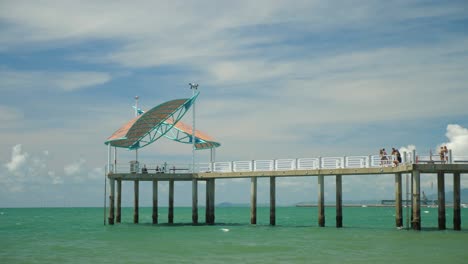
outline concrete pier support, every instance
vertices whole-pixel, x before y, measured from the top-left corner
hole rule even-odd
[[[116,221],[117,223],[121,223],[121,198],[122,182],[119,178],[119,180],[117,180],[117,199],[116,204],[117,208],[116,217]]]
[[[274,226],[276,223],[276,181],[275,177],[270,177],[270,225]]]
[[[211,224],[215,224],[215,179],[212,179],[211,184],[211,193],[210,191],[212,198],[211,196],[210,202],[211,200],[211,207],[210,205],[211,211],[210,216],[211,220]]]
[[[153,180],[153,200],[152,217],[152,223],[154,224],[158,224],[158,182],[157,180]]]
[[[210,179],[206,181],[206,207],[205,218],[206,224],[207,224],[211,225],[215,223],[215,179]]]
[[[256,224],[257,208],[257,179],[256,177],[252,177],[251,180],[251,202],[250,219],[250,223],[252,224]]]
[[[139,223],[139,182],[140,181],[136,180],[134,182],[134,213],[133,217],[134,223]]]
[[[111,225],[115,224],[114,223],[114,205],[115,187],[115,181],[116,180],[112,179],[109,181],[110,187],[109,204],[109,212],[108,223]]]
[[[342,221],[343,221],[342,208],[342,175],[336,175],[336,226],[337,228],[341,228],[343,226]]]
[[[403,225],[402,212],[402,174],[400,173],[396,173],[395,176],[395,219],[396,227],[402,227]]]
[[[413,214],[412,224],[412,228],[415,230],[421,230],[421,223],[420,212],[421,214],[420,205],[420,172],[416,170],[412,172],[413,176],[413,183],[412,185],[413,189],[412,194],[413,192],[412,216]]]
[[[325,176],[321,175],[319,176],[318,177],[318,220],[318,224],[320,227],[324,227],[325,225],[325,219],[324,200],[324,177]]]
[[[169,224],[173,224],[174,214],[174,180],[172,179],[170,180],[169,181],[169,196],[168,213],[168,222]]]
[[[437,178],[438,198],[438,226],[439,230],[445,230],[446,228],[446,216],[445,195],[445,177],[444,172],[438,172]]]
[[[193,179],[192,182],[192,223],[194,224],[198,224],[198,181],[197,179]]]
[[[210,180],[206,180],[206,194],[205,215],[205,223],[208,224],[209,224],[209,219],[210,219],[209,215],[210,201],[210,194],[209,189],[210,191]]]
[[[460,208],[461,204],[460,197],[460,172],[456,172],[454,173],[453,186],[453,192],[454,196],[453,203],[453,211],[454,209],[453,216],[453,220],[454,230],[461,230],[461,213]]]

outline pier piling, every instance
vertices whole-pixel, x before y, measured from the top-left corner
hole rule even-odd
[[[194,224],[198,224],[198,181],[197,179],[193,179],[192,182],[192,223]]]
[[[205,218],[206,224],[212,225],[215,221],[215,179],[210,179],[206,181],[206,205]]]
[[[205,223],[208,224],[209,224],[210,220],[209,222],[210,204],[210,180],[206,180],[206,193],[205,216]]]
[[[171,179],[169,181],[169,197],[168,218],[168,222],[169,224],[173,224],[174,214],[174,181],[175,180]]]
[[[453,175],[453,188],[454,188],[453,192],[454,196],[453,203],[453,220],[454,230],[461,230],[461,213],[460,208],[461,204],[460,197],[460,172],[455,172]]]
[[[420,172],[416,170],[412,172],[413,176],[413,192],[412,216],[413,214],[412,226],[414,230],[421,230],[421,223],[420,212],[421,214],[420,205]]]
[[[445,181],[444,172],[438,172],[437,177],[438,198],[438,229],[441,230],[445,230],[446,228],[446,215],[445,194]]]
[[[336,175],[336,226],[337,228],[341,228],[343,226],[342,222],[343,218],[342,211],[342,175]]]
[[[402,227],[403,225],[402,212],[402,174],[400,173],[396,173],[395,176],[395,217],[396,227]]]
[[[257,210],[257,178],[255,177],[251,177],[251,202],[250,219],[250,223],[252,224],[256,224],[256,220],[257,214],[256,216]]]
[[[117,182],[117,199],[116,203],[117,208],[116,217],[116,221],[117,223],[121,223],[121,197],[122,183],[121,179],[118,179]]]
[[[152,223],[154,224],[158,224],[158,182],[157,180],[153,180],[153,200],[152,217]]]
[[[211,225],[215,223],[215,179],[209,179],[211,180],[207,180],[206,187],[207,185],[207,218],[206,222]]]
[[[133,217],[134,223],[139,223],[139,182],[140,181],[136,180],[134,182],[134,213]]]
[[[276,182],[276,178],[274,177],[270,177],[270,225],[274,226],[276,223]]]
[[[116,180],[112,179],[109,181],[110,187],[109,204],[109,212],[108,223],[111,225],[115,224],[114,223],[114,204],[115,186],[115,181]]]
[[[325,176],[322,175],[318,176],[318,224],[320,227],[324,227],[325,225],[325,220],[324,201],[324,177]]]

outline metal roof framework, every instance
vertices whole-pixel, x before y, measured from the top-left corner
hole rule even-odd
[[[109,144],[114,147],[125,148],[132,150],[142,148],[156,141],[170,131],[182,118],[187,112],[200,93],[197,93],[189,99],[178,99],[169,101],[159,105],[136,117],[125,124],[110,136],[105,142],[106,146]]]
[[[125,148],[132,150],[142,148],[154,142],[163,136],[174,141],[186,144],[193,144],[192,137],[193,129],[191,126],[180,121],[198,97],[199,93],[197,93],[189,99],[178,99],[166,102],[155,107],[147,111],[143,111],[138,108],[135,108],[139,115],[128,122],[121,127],[108,138],[105,142],[106,146],[109,144],[114,147]],[[210,136],[196,129],[195,134],[195,150],[212,149],[222,145],[217,142]]]
[[[166,120],[165,125],[174,127],[168,131],[164,136],[169,139],[178,142],[186,144],[193,144],[192,137],[193,137],[192,132],[192,126],[191,126],[180,121],[173,125],[170,120]],[[217,142],[210,136],[198,130],[195,130],[195,146],[196,150],[210,149],[218,147],[222,145],[218,142]]]

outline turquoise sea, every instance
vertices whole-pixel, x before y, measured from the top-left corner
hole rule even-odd
[[[269,207],[258,207],[257,226],[249,225],[249,207],[216,207],[216,225],[211,226],[203,225],[191,226],[191,207],[176,207],[174,214],[175,225],[167,225],[167,208],[160,208],[159,225],[151,225],[151,208],[140,208],[140,224],[132,224],[133,208],[122,208],[122,224],[103,226],[103,208],[0,208],[0,263],[414,263],[468,263],[468,230],[452,231],[452,208],[447,208],[447,231],[437,231],[437,208],[421,208],[423,231],[397,230],[394,226],[394,208],[390,207],[379,208],[371,207],[361,208],[347,207],[343,208],[343,220],[344,228],[339,229],[335,228],[335,210],[332,206],[326,209],[326,228],[317,227],[317,207],[277,207],[277,226],[269,226]],[[462,228],[468,228],[468,208],[462,208]],[[199,209],[200,220],[204,221],[204,208]]]

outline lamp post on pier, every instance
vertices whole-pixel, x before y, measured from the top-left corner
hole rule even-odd
[[[192,181],[192,223],[194,224],[198,224],[198,184],[197,179],[193,178]],[[193,101],[192,110],[192,117],[193,121],[192,128],[192,174],[196,173],[195,172],[195,153],[196,147],[195,143],[196,139],[195,131],[195,101]],[[189,83],[191,89],[193,93],[194,97],[198,88],[198,84],[193,83]]]
[[[195,101],[193,101],[192,110],[192,142],[193,146],[192,151],[192,173],[195,173],[195,149],[196,151],[195,142],[195,103],[196,105]],[[193,83],[189,83],[190,87],[190,88],[192,91],[192,96],[194,96],[198,88],[198,84]]]

